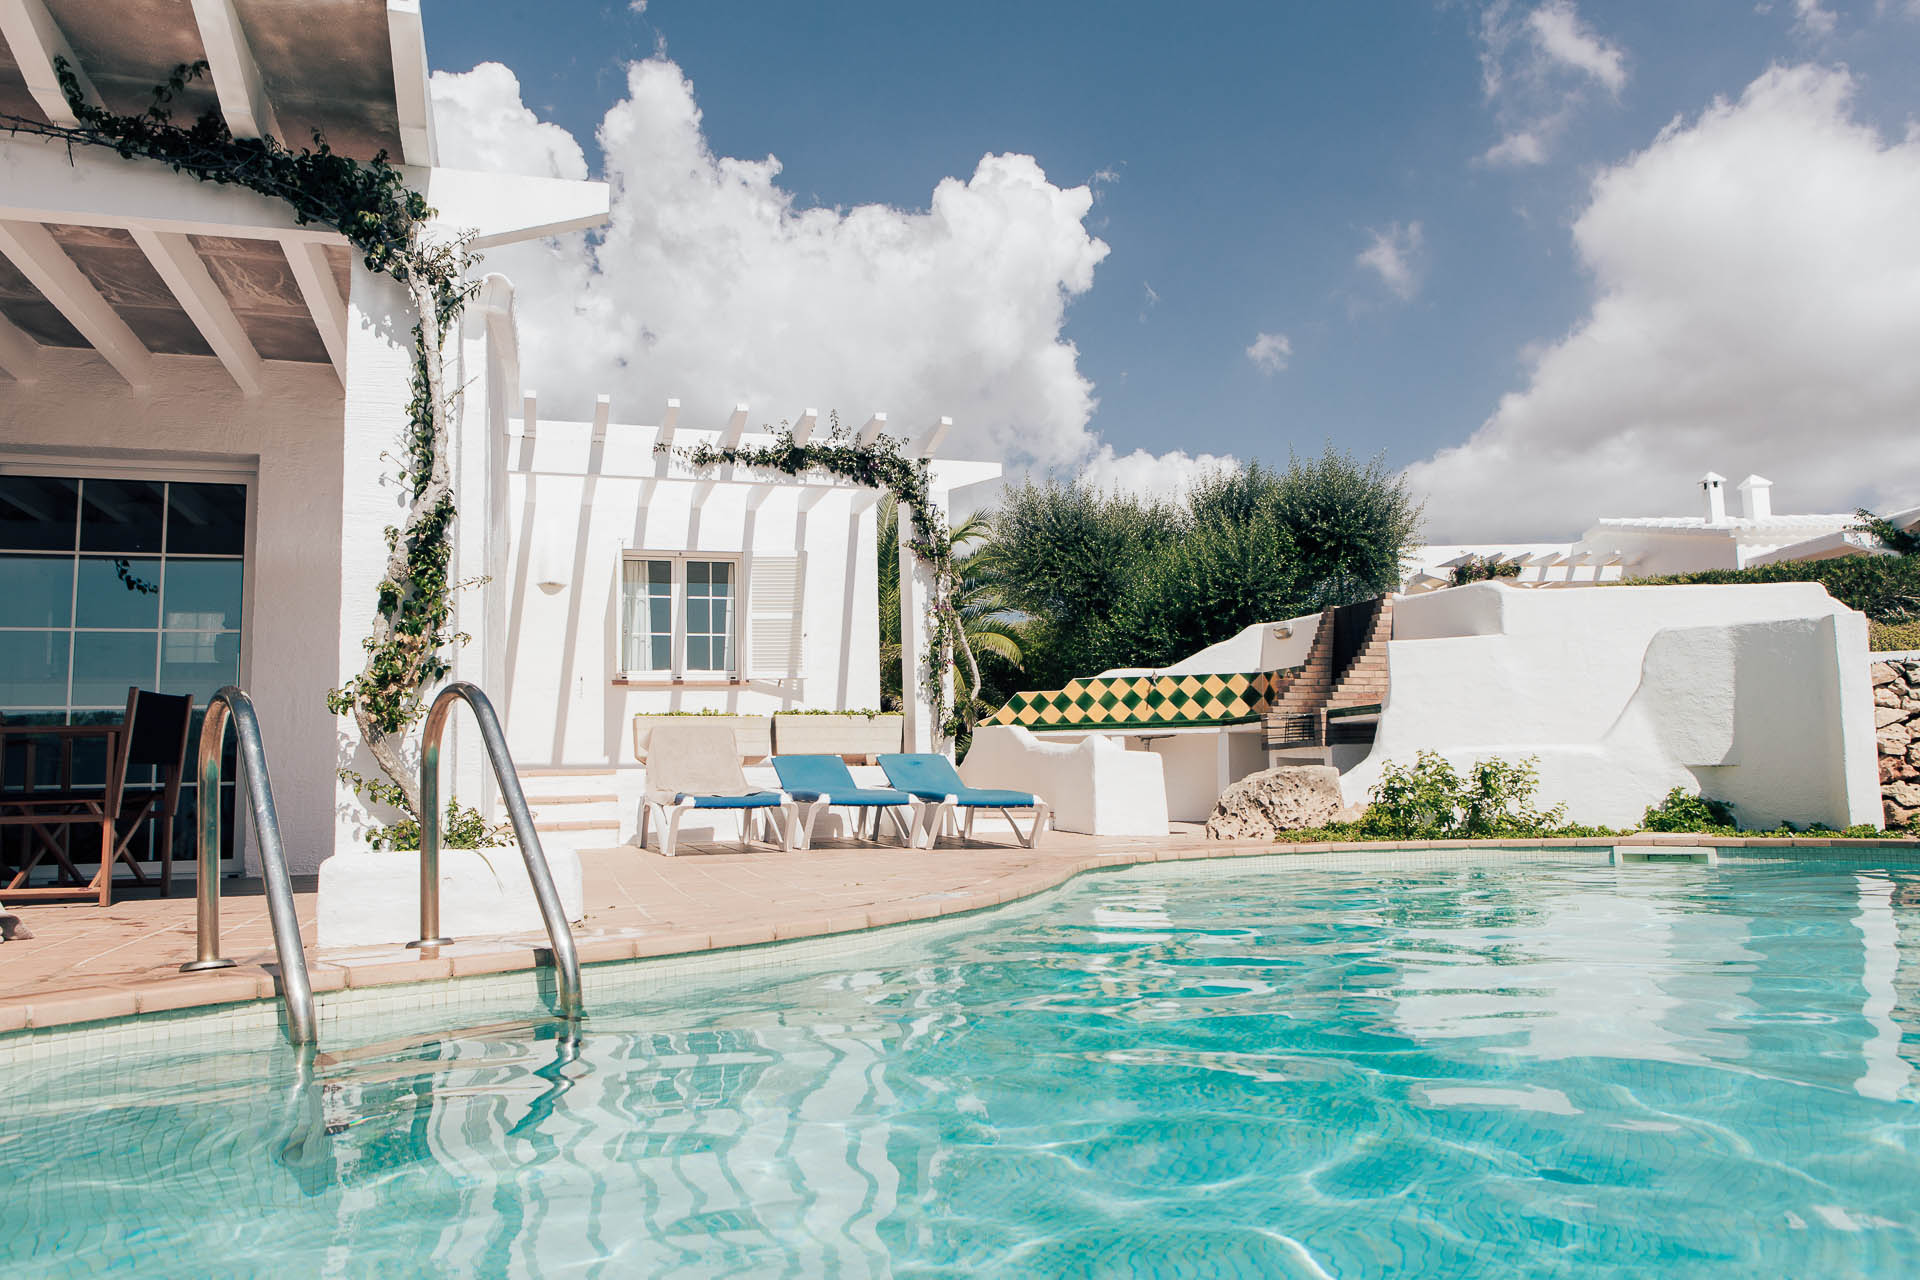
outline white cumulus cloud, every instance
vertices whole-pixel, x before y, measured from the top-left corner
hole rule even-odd
[[[1157,455],[1140,448],[1126,455],[1117,455],[1111,446],[1102,444],[1080,470],[1079,480],[1099,490],[1174,501],[1182,500],[1196,483],[1210,476],[1239,468],[1239,461],[1231,455],[1200,454],[1192,455],[1180,450]]]
[[[1086,291],[1108,249],[1084,225],[1093,198],[1088,186],[1056,187],[1030,156],[986,155],[968,177],[940,181],[923,211],[890,207],[802,208],[779,182],[780,162],[717,156],[706,141],[692,86],[675,63],[657,56],[629,67],[626,98],[609,108],[597,132],[613,191],[611,223],[602,232],[489,251],[484,266],[515,279],[525,381],[559,414],[585,417],[599,391],[613,395],[615,420],[654,422],[669,395],[683,399],[685,423],[718,425],[737,401],[751,404],[755,424],[795,416],[804,406],[835,407],[855,426],[877,408],[905,433],[947,414],[956,420],[947,451],[1028,466],[1072,468],[1101,455],[1087,424],[1097,402],[1062,328],[1069,299]],[[435,73],[433,91],[445,164],[572,178],[586,173],[579,146],[566,131],[537,120],[523,105],[517,81],[505,67],[486,63],[467,74]]]
[[[1566,338],[1538,349],[1526,387],[1508,394],[1468,441],[1409,468],[1411,485],[1429,497],[1430,534],[1436,538],[1520,538],[1574,533],[1596,516],[1690,512],[1690,481],[1709,468],[1734,476],[1756,471],[1776,480],[1776,510],[1845,511],[1862,502],[1895,509],[1920,499],[1920,233],[1920,137],[1890,142],[1854,116],[1846,71],[1800,66],[1767,70],[1734,102],[1716,101],[1695,120],[1671,123],[1646,149],[1600,174],[1573,229],[1574,248],[1593,279],[1591,308]]]
[[[1356,256],[1356,264],[1374,272],[1389,290],[1403,300],[1410,300],[1418,291],[1417,261],[1423,244],[1422,223],[1414,221],[1403,225],[1397,222],[1382,230],[1372,230],[1370,243]]]
[[[1292,353],[1290,338],[1284,333],[1260,332],[1244,352],[1247,357],[1262,373],[1270,374],[1286,369]]]
[[[1836,13],[1824,7],[1820,0],[1794,0],[1795,21],[1796,29],[1806,36],[1819,38],[1831,35],[1835,29],[1838,19]]]
[[[1573,70],[1598,82],[1611,92],[1618,93],[1627,79],[1623,53],[1619,47],[1596,34],[1581,18],[1570,0],[1554,0],[1534,10],[1527,18],[1527,27],[1540,54],[1554,63]],[[1817,0],[1798,0],[1802,5],[1817,4]]]
[[[1481,11],[1479,36],[1483,91],[1503,135],[1479,157],[1482,164],[1513,167],[1546,163],[1561,133],[1596,84],[1616,99],[1628,80],[1626,52],[1593,29],[1570,0],[1553,0],[1525,10],[1509,0],[1494,0]]]

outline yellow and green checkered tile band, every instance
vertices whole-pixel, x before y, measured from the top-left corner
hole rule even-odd
[[[1203,726],[1250,721],[1265,715],[1298,667],[1268,672],[1194,675],[1124,676],[1075,680],[1060,690],[1014,694],[988,723],[1019,725],[1032,730],[1111,729]]]

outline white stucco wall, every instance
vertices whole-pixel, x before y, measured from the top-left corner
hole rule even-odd
[[[875,493],[851,488],[736,482],[721,472],[701,480],[654,454],[657,428],[611,424],[601,445],[592,442],[592,424],[540,421],[531,439],[517,433],[506,441],[508,551],[492,572],[507,585],[503,660],[509,737],[517,763],[637,768],[631,745],[631,717],[642,712],[713,709],[759,714],[788,709],[876,708],[880,701]],[[801,661],[795,678],[617,684],[620,636],[620,566],[625,552],[740,554],[746,593],[752,593],[756,559],[800,556]],[[682,430],[676,441],[690,444],[701,434]],[[736,642],[749,641],[743,624]]]
[[[1160,757],[1148,751],[1127,750],[1119,741],[1092,735],[1077,742],[1047,741],[1018,726],[990,725],[977,728],[961,772],[964,782],[973,787],[1026,791],[1051,804],[1053,828],[1098,836],[1160,836],[1168,832],[1168,806]]]
[[[343,634],[343,601],[355,626],[362,628],[372,606],[371,582],[343,590],[343,492],[352,474],[358,488],[368,472],[352,470],[346,459],[342,386],[331,366],[266,361],[262,395],[250,401],[212,358],[153,356],[153,390],[137,395],[96,353],[48,347],[40,350],[41,375],[35,383],[0,382],[0,455],[25,468],[57,462],[98,474],[163,473],[190,480],[198,467],[252,473],[253,516],[248,555],[241,681],[252,693],[270,755],[275,797],[293,871],[310,872],[334,849],[335,781],[342,741],[338,720],[325,707],[326,692],[340,681],[342,653],[365,631]],[[376,542],[387,519],[368,510],[361,519],[378,519],[367,532]],[[382,416],[383,440],[397,439],[397,420]]]
[[[1538,592],[1490,583],[1397,600],[1393,638],[1388,647],[1391,687],[1373,752],[1341,778],[1348,802],[1363,801],[1387,760],[1410,764],[1419,749],[1436,750],[1460,766],[1484,757],[1539,757],[1542,801],[1565,804],[1573,821],[1627,826],[1675,785],[1733,803],[1742,823],[1878,823],[1880,813],[1864,617],[1833,601],[1818,584],[1616,588],[1575,592]]]
[[[1304,664],[1318,630],[1320,614],[1311,614],[1296,618],[1252,624],[1231,636],[1164,668],[1136,668],[1114,669],[1099,673],[1104,676],[1164,674],[1232,674],[1279,670]]]

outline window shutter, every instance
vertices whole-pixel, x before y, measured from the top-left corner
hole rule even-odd
[[[748,563],[747,672],[749,679],[780,680],[795,678],[801,673],[801,609],[802,579],[800,558],[791,556],[756,556]]]

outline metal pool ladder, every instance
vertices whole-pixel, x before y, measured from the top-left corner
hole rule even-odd
[[[441,838],[439,775],[441,743],[456,703],[463,701],[471,708],[513,827],[550,942],[558,988],[558,1011],[563,1018],[578,1019],[584,1011],[575,944],[492,702],[471,682],[455,681],[438,693],[427,714],[421,748],[420,799],[420,937],[410,947],[437,947],[451,941],[441,935],[438,864]]]
[[[196,959],[180,967],[189,972],[230,967],[236,962],[219,954],[221,749],[229,720],[236,732],[240,770],[245,776],[280,972],[280,986],[287,1012],[287,1037],[294,1046],[311,1045],[318,1041],[313,997],[273,798],[264,745],[249,694],[237,687],[227,685],[214,694],[208,705],[198,748],[199,813]],[[484,693],[469,682],[454,682],[438,694],[426,718],[421,761],[420,939],[409,946],[436,947],[451,941],[440,935],[438,858],[440,845],[439,766],[441,742],[455,702],[466,701],[473,711],[494,773],[501,789],[547,931],[558,977],[560,1015],[573,1020],[584,1012],[576,949],[496,714]]]
[[[188,972],[231,967],[235,961],[221,957],[219,945],[221,752],[229,719],[237,737],[239,767],[245,777],[280,972],[280,985],[287,1012],[287,1036],[294,1046],[315,1044],[316,1032],[313,998],[274,804],[264,745],[249,694],[232,685],[218,689],[208,704],[198,747],[198,842],[196,959],[180,967]]]

